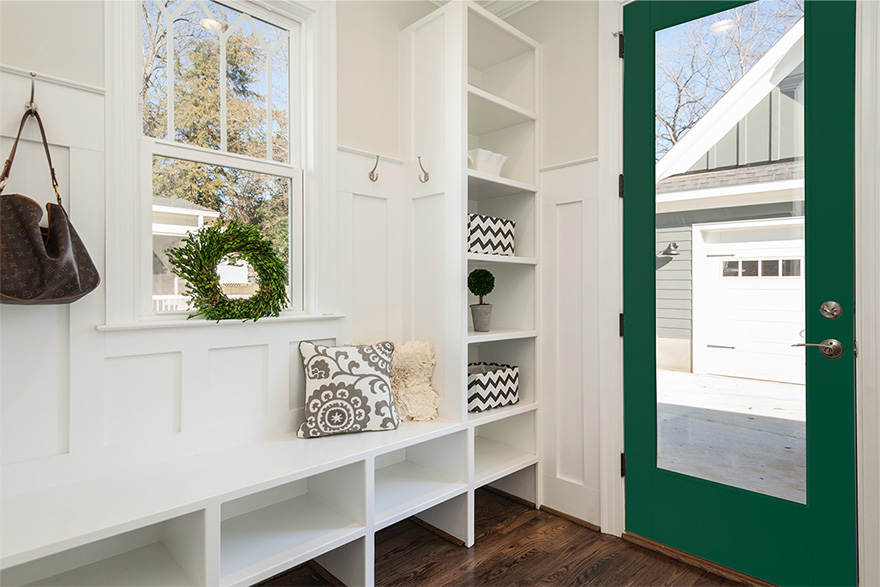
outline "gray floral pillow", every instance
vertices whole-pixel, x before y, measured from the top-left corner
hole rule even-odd
[[[357,432],[396,429],[400,424],[392,393],[389,380],[394,343],[384,342],[363,346],[329,347],[302,341],[299,346],[303,361],[306,378],[305,420],[298,430],[298,437],[307,438]]]

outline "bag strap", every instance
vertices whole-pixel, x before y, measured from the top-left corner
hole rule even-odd
[[[52,185],[56,195],[58,205],[63,207],[58,183],[55,170],[52,162],[47,139],[43,124],[40,116],[36,109],[27,109],[22,117],[18,132],[8,158],[5,163],[0,179],[0,194],[6,186],[21,134],[29,116],[33,116],[37,121],[51,174]]]

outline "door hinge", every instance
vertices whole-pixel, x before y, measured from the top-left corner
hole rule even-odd
[[[617,31],[611,34],[618,38],[619,50],[618,49],[620,59],[624,59],[624,35],[623,31]]]
[[[625,453],[621,453],[620,456],[620,473],[621,477],[625,477],[626,471],[626,460]]]
[[[619,198],[623,198],[624,196],[624,176],[623,174],[619,174]]]
[[[624,336],[624,314],[620,312],[619,317],[619,336],[622,337]]]

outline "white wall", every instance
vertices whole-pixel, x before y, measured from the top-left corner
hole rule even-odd
[[[0,62],[44,74],[77,81],[94,86],[103,86],[104,76],[104,47],[103,2],[92,0],[47,1],[17,0],[5,0],[0,3]]]
[[[545,167],[592,157],[598,153],[597,116],[598,92],[598,51],[595,31],[598,17],[598,2],[581,2],[544,0],[508,18],[508,22],[543,45],[542,77],[540,84],[543,102],[541,116],[543,133],[540,166]]]
[[[107,295],[105,251],[114,248],[115,225],[108,231],[104,219],[108,201],[136,197],[134,190],[105,193],[105,51],[104,2],[0,2],[2,45],[0,80],[0,146],[5,154],[10,147],[31,82],[17,70],[37,72],[37,100],[44,120],[66,208],[105,281],[97,291],[67,306],[0,306],[0,416],[3,495],[10,495],[198,453],[294,430],[300,421],[304,402],[302,368],[297,346],[299,340],[341,341],[345,321],[335,317],[294,321],[264,319],[255,324],[189,322],[175,327],[102,330]],[[27,127],[6,193],[25,193],[41,201],[54,200],[35,127]],[[338,311],[335,291],[322,297],[318,291],[318,313]],[[337,270],[335,259],[321,265],[321,276]],[[336,228],[325,225],[318,235],[332,239]]]
[[[350,0],[339,2],[337,7],[338,61],[338,132],[339,144],[371,153],[393,157],[399,156],[398,69],[398,32],[438,7],[426,1],[386,1]]]

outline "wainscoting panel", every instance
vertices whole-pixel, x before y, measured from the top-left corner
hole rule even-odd
[[[2,465],[6,465],[36,460],[66,454],[69,449],[69,306],[46,306],[36,307],[1,305],[0,320],[3,329],[0,338],[0,354],[2,361],[0,372],[0,399],[0,429],[2,433]]]
[[[544,271],[541,317],[543,354],[545,367],[541,372],[543,432],[542,455],[542,502],[547,506],[591,523],[599,525],[599,368],[597,335],[599,315],[597,309],[599,291],[611,285],[602,283],[597,267],[598,235],[597,162],[591,161],[541,172],[540,185],[543,199],[541,265]]]
[[[268,374],[267,346],[263,345],[246,347],[217,348],[208,350],[208,370],[207,384],[197,390],[199,400],[194,409],[194,413],[189,415],[199,426],[210,425],[267,414],[268,392],[267,382]]]
[[[381,340],[401,341],[402,333],[402,233],[401,190],[402,162],[396,159],[367,153],[340,146],[338,163],[340,259],[340,294],[344,307],[348,308],[348,333],[344,343],[374,342]],[[369,176],[374,167],[377,178],[373,182]]]
[[[104,443],[108,445],[176,433],[181,431],[181,353],[165,353],[161,354],[105,358],[104,401]]]
[[[224,448],[294,431],[304,402],[302,368],[296,347],[299,340],[351,341],[342,334],[348,322],[337,316],[350,306],[326,302],[327,295],[313,301],[315,319],[266,318],[252,324],[229,320],[217,325],[198,319],[161,324],[125,325],[103,330],[108,294],[119,296],[119,275],[109,275],[104,253],[116,246],[120,224],[105,216],[107,200],[137,198],[136,190],[105,194],[105,99],[103,89],[44,78],[38,70],[36,90],[65,204],[104,281],[98,290],[71,305],[31,307],[0,305],[0,458],[4,497]],[[55,201],[36,127],[29,124],[24,132],[9,185],[4,193],[24,193],[41,202]],[[29,75],[4,69],[0,74],[0,151],[7,152],[15,135],[23,105],[31,91]],[[348,262],[352,251],[339,250],[340,259],[329,258],[326,246],[315,264],[325,280]],[[382,172],[382,189],[398,195],[400,163],[391,161]],[[357,193],[372,195],[366,175],[372,162],[362,171]],[[319,236],[336,233],[323,225]]]
[[[357,334],[358,342],[371,342],[388,337],[388,322],[390,309],[388,303],[388,284],[389,274],[387,237],[389,228],[388,201],[380,198],[354,194],[352,204],[353,216],[356,220],[352,228],[352,278],[355,290],[352,300],[351,312],[353,333]]]
[[[557,372],[557,383],[555,416],[557,423],[555,441],[558,447],[555,462],[557,478],[580,485],[585,484],[584,439],[584,370],[583,359],[585,334],[582,329],[584,310],[583,305],[584,285],[583,246],[583,203],[579,201],[559,204],[555,207],[556,215],[556,325],[556,354],[551,368]]]

